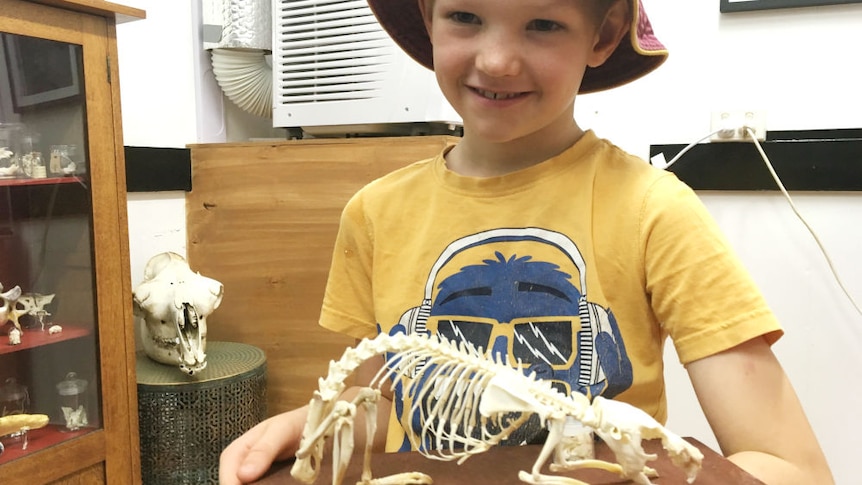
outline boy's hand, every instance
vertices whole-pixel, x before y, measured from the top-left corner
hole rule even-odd
[[[239,485],[253,482],[265,474],[274,462],[292,457],[295,453],[299,443],[303,426],[306,420],[307,408],[303,407],[289,412],[280,414],[263,421],[239,437],[223,450],[220,457],[219,480],[220,485]]]

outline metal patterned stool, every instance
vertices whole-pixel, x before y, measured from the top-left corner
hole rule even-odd
[[[265,418],[266,365],[264,351],[251,345],[228,342],[207,342],[207,367],[193,378],[184,374],[178,368],[155,362],[142,352],[137,353],[137,387],[138,391],[142,476],[143,483],[155,485],[218,484],[218,465],[220,452],[233,440]]]

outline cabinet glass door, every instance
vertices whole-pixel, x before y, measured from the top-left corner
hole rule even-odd
[[[94,248],[93,199],[88,171],[87,115],[81,45],[0,32],[0,297],[0,442],[3,448],[0,465],[102,428],[102,422]]]

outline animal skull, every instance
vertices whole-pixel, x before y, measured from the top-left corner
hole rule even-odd
[[[133,291],[134,313],[141,332],[142,345],[147,355],[157,362],[177,366],[184,372],[192,376],[206,367],[206,318],[220,305],[223,295],[223,285],[219,282],[192,271],[184,258],[174,252],[165,252],[152,257],[146,265],[144,281]]]

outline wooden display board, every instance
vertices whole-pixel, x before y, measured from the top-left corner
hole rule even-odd
[[[428,474],[437,485],[489,484],[500,485],[523,485],[518,476],[519,470],[530,471],[541,450],[541,445],[496,447],[486,452],[471,457],[461,464],[428,459],[417,453],[380,453],[373,456],[371,462],[373,476],[377,478],[401,472],[418,471]],[[762,485],[764,484],[697,440],[685,438],[704,453],[704,461],[694,483],[698,485]],[[682,470],[673,465],[657,440],[644,441],[644,448],[647,452],[657,454],[658,458],[647,465],[658,471],[658,477],[650,480],[656,485],[687,485],[686,478]],[[550,473],[547,464],[541,472],[574,478],[592,485],[624,485],[634,483],[604,470],[589,469],[559,473]],[[290,477],[290,462],[278,463],[257,485],[292,485],[302,483]],[[342,484],[358,483],[362,468],[362,455],[354,454]],[[320,474],[314,484],[332,484],[331,454],[325,454]],[[596,458],[614,462],[612,454],[605,443],[597,442],[596,447]]]
[[[415,161],[433,156],[458,139],[445,136],[333,139],[191,145],[192,189],[186,196],[188,260],[192,269],[223,283],[226,291],[221,305],[208,319],[208,339],[246,343],[263,349],[268,359],[267,415],[273,415],[308,403],[319,379],[327,374],[329,360],[337,358],[354,339],[320,328],[317,323],[341,212],[348,199],[366,183]]]

